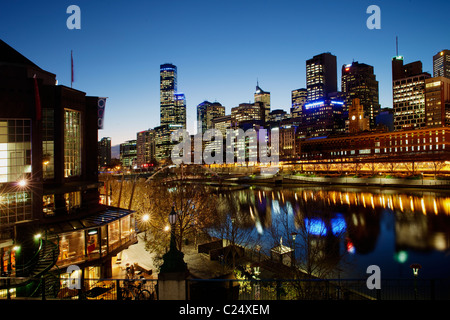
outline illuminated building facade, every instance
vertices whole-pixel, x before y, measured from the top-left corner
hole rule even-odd
[[[152,161],[156,159],[156,149],[155,132],[152,128],[148,130],[137,132],[136,147],[136,165],[140,168],[148,167],[152,162]]]
[[[256,102],[252,104],[250,103],[242,103],[238,106],[231,109],[231,114],[232,126],[239,127],[243,123],[249,121],[259,121],[263,123],[265,122],[265,107],[264,103],[260,102]]]
[[[111,138],[109,137],[104,137],[99,141],[98,146],[98,156],[99,162],[98,160],[99,167],[101,167],[108,166],[111,162]]]
[[[353,62],[342,67],[341,80],[342,92],[345,98],[345,109],[347,110],[352,104],[353,99],[358,98],[360,104],[363,108],[364,112],[364,117],[369,119],[370,127],[373,128],[377,125],[375,119],[380,110],[378,82],[374,73],[374,68],[369,65],[357,62]]]
[[[422,71],[422,63],[418,61],[405,65],[403,65],[403,57],[398,56],[393,58],[392,63],[393,85],[393,98],[394,120],[394,130],[403,130],[424,128],[426,124],[425,111],[425,81],[432,76],[428,73]]]
[[[171,153],[173,146],[178,142],[172,142],[171,138],[171,134],[176,131],[185,128],[179,124],[170,124],[166,125],[159,126],[154,128],[155,134],[155,157],[157,161],[160,161],[171,157]]]
[[[333,134],[343,133],[345,130],[345,121],[343,115],[344,102],[336,100],[316,100],[316,101],[307,103],[303,106],[302,117],[302,128],[305,132],[306,136],[311,137],[327,136]]]
[[[450,126],[450,78],[441,76],[430,78],[425,80],[425,100],[426,122],[426,127],[433,127]]]
[[[1,276],[40,277],[49,272],[55,271],[63,280],[69,276],[64,268],[73,264],[79,267],[83,278],[111,277],[111,259],[120,251],[136,242],[133,212],[100,204],[98,173],[98,97],[88,96],[82,91],[56,84],[56,76],[40,68],[1,40],[0,42],[0,103],[2,112],[0,118],[0,186],[2,190],[0,213],[0,248]],[[24,282],[20,279],[14,282],[12,294],[23,296],[38,289],[41,281]],[[40,257],[46,252],[46,259],[35,258]],[[122,223],[123,229],[117,226]]]
[[[365,131],[370,129],[370,124],[369,119],[365,117],[365,114],[364,109],[360,102],[359,98],[354,98],[350,107],[349,108],[349,117],[348,121],[349,133],[353,134],[358,132]]]
[[[218,102],[212,103],[208,101],[205,101],[197,106],[197,123],[198,127],[197,132],[204,133],[206,130],[214,128],[213,124],[213,120],[217,118],[225,116],[225,107]]]
[[[330,94],[337,92],[337,70],[336,57],[330,53],[322,53],[306,61],[306,72],[307,94],[307,101],[310,102],[317,100],[328,99]]]
[[[264,108],[264,115],[267,120],[267,116],[268,117],[271,110],[270,93],[263,90],[259,87],[259,83],[257,83],[256,90],[254,94],[254,99],[255,103],[260,102],[263,104]]]
[[[177,92],[177,67],[172,64],[162,64],[160,67],[160,125],[167,125],[171,124],[176,125],[181,125],[186,129],[186,102],[184,94]]]
[[[443,50],[434,55],[433,58],[433,77],[443,77],[450,78],[450,50]]]
[[[299,89],[293,90],[291,92],[291,108],[290,113],[291,111],[291,117],[296,118],[301,118],[303,106],[307,103],[307,89],[303,88]]]

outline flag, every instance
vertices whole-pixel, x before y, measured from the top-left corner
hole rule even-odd
[[[33,79],[34,77],[34,82],[35,100],[36,116],[36,120],[41,120],[41,105],[39,91],[37,79],[36,74],[34,74]]]
[[[73,60],[73,53],[71,49],[71,86],[72,88],[72,84],[74,81],[74,75]]]
[[[100,98],[99,96],[98,101],[98,129],[103,129],[104,114],[106,101],[107,98],[106,97]]]

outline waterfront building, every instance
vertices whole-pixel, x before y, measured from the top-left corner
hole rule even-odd
[[[68,274],[65,269],[70,265],[78,266],[82,279],[111,277],[112,259],[116,254],[137,241],[134,226],[134,216],[132,211],[99,204],[98,157],[98,115],[99,97],[87,96],[85,92],[57,84],[55,75],[42,69],[5,43],[0,40],[0,100],[2,106],[0,117],[0,186],[2,190],[0,201],[0,250],[1,276],[17,277],[10,295],[27,296],[34,292],[41,296],[47,294],[52,285],[67,285]],[[44,282],[26,278],[32,275],[39,280],[45,275],[47,280],[45,289],[40,285]],[[4,282],[0,282],[0,290],[5,291]]]
[[[348,129],[349,133],[357,133],[362,131],[366,131],[370,129],[370,119],[366,117],[365,113],[364,108],[360,103],[360,98],[354,98],[349,109]]]
[[[243,123],[249,121],[261,121],[263,124],[265,121],[265,107],[264,103],[260,102],[256,102],[254,103],[242,103],[238,106],[231,109],[231,116],[232,126],[239,127]]]
[[[177,124],[171,124],[159,126],[154,128],[155,134],[155,155],[157,162],[171,157],[171,152],[173,147],[177,142],[172,142],[172,133],[178,130],[184,129],[183,125]]]
[[[307,103],[303,106],[302,117],[302,130],[306,131],[306,136],[311,137],[327,136],[333,134],[343,133],[345,130],[345,123],[343,111],[344,102],[337,100],[319,100]]]

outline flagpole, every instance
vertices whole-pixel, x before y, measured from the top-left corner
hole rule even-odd
[[[73,52],[71,49],[71,88],[72,88],[74,77],[73,62]]]

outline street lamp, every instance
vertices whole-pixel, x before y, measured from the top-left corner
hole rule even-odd
[[[293,258],[293,265],[295,269],[295,242],[297,234],[296,232],[292,232],[291,234],[293,241],[293,255],[292,260]]]
[[[417,300],[417,280],[416,280],[418,276],[419,269],[423,268],[422,267],[421,265],[417,263],[414,263],[410,265],[410,267],[413,271],[414,279],[414,286],[415,296],[415,300]]]
[[[174,207],[172,207],[172,210],[169,215],[169,222],[172,227],[175,225],[177,218],[177,214],[174,209]]]

